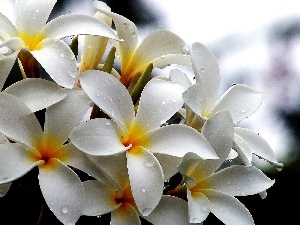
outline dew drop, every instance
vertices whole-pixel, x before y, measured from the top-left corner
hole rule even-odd
[[[200,68],[200,72],[204,73],[205,72],[205,68],[201,67],[203,68]]]
[[[155,162],[151,160],[149,161],[145,161],[144,164],[146,167],[150,167],[154,166]]]
[[[204,206],[201,208],[203,212],[207,212],[209,210],[207,206]]]
[[[108,127],[110,124],[110,122],[108,121],[105,123]]]
[[[166,102],[164,101],[162,101],[162,104],[166,104]]]
[[[60,57],[64,58],[62,57],[66,56],[62,53],[60,55]]]
[[[244,109],[240,111],[243,113],[246,113],[246,110]]]
[[[69,210],[68,206],[64,205],[61,207],[62,214],[63,212],[65,214],[69,212]]]
[[[39,13],[41,11],[37,9],[36,12],[37,13]]]
[[[143,193],[148,192],[149,192],[149,189],[148,189],[144,187],[143,186],[141,190]]]
[[[202,221],[198,218],[192,218],[191,221],[193,223],[200,223]]]

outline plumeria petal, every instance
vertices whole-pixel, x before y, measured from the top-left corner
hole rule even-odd
[[[102,182],[107,181],[108,175],[94,163],[93,162],[85,153],[81,151],[77,148],[71,143],[69,143],[63,146],[70,152],[70,153],[66,160],[63,161],[64,164],[71,166],[84,172],[88,175],[93,177]]]
[[[44,79],[36,78],[32,79],[25,79],[15,83],[11,85],[2,92],[4,92],[15,96],[25,103],[33,112],[46,108],[60,101],[67,96],[64,90],[53,82]]]
[[[94,102],[100,108],[115,121],[116,121],[121,128],[126,129],[125,127],[130,127],[133,121],[134,117],[134,110],[132,101],[130,96],[127,90],[116,78],[109,74],[104,72],[98,71],[88,71],[81,74],[81,78],[80,82],[82,87],[88,95]]]
[[[185,182],[188,188],[192,188],[197,185],[198,182],[203,179],[209,176],[214,172],[215,166],[214,160],[205,160],[201,158],[196,154],[191,152],[185,154],[181,161],[179,166],[178,167],[179,172],[184,176],[185,180]]]
[[[25,146],[18,144],[12,143],[8,143],[10,144],[0,144],[0,183],[6,183],[15,180],[29,172],[33,168],[42,163],[42,161],[39,161],[35,162],[30,158],[30,154],[27,150]],[[16,166],[11,166],[13,165],[18,165]]]
[[[126,183],[128,180],[127,162],[125,153],[122,153],[117,155],[103,156],[89,156],[89,157],[96,165],[102,169],[110,176],[116,181],[120,184]]]
[[[7,55],[3,55],[0,53],[0,85],[0,89],[1,91],[7,78],[16,60],[18,53],[19,52],[14,52],[13,54]]]
[[[177,167],[180,163],[182,159],[181,157],[171,156],[172,155],[162,154],[156,153],[155,156],[158,160],[163,170],[164,176],[164,180],[167,180],[177,173],[178,171]]]
[[[190,224],[188,221],[188,207],[187,202],[179,198],[171,196],[162,196],[160,203],[158,205],[152,212],[149,216],[145,217],[144,218],[153,224],[158,225],[172,224],[173,225],[185,225]]]
[[[18,37],[13,37],[9,39],[1,43],[0,42],[0,47],[1,47],[5,46],[9,48],[13,51],[18,51],[25,47],[25,44],[23,40]]]
[[[242,203],[232,196],[228,195],[224,193],[212,190],[205,190],[205,194],[209,199],[211,212],[220,220],[225,224],[228,225],[237,225],[235,224],[244,225],[254,225],[254,222],[252,217],[249,211],[248,210]]]
[[[221,79],[220,74],[220,69],[217,60],[214,55],[210,52],[206,46],[198,42],[192,43],[192,49],[191,53],[192,63],[195,74],[195,78],[197,83],[202,83],[206,96],[207,108],[211,108],[218,97]]]
[[[168,54],[156,58],[150,61],[153,63],[153,66],[159,68],[163,68],[172,64],[175,64],[185,66],[191,68],[192,66],[191,59],[190,55],[182,54]]]
[[[16,97],[6,93],[0,93],[0,110],[1,108],[0,117],[0,132],[11,139],[16,140],[25,144],[31,146],[34,140],[39,137],[43,136],[43,131],[38,120],[34,114],[21,100]]]
[[[45,0],[41,1],[31,0],[17,0],[16,3],[16,13],[17,11],[16,20],[16,25],[19,32],[25,32],[29,34],[35,34],[45,25],[52,10],[57,0]]]
[[[190,190],[187,190],[188,206],[189,221],[192,223],[200,223],[204,221],[206,219],[210,212],[210,204],[209,200],[203,193],[199,192],[193,192],[192,194]]]
[[[131,62],[131,67],[135,68],[137,72],[142,68],[146,67],[150,61],[156,58],[164,55],[173,54],[185,54],[186,49],[186,45],[184,41],[178,36],[170,31],[161,29],[158,29],[151,32],[140,44],[136,50]]]
[[[160,127],[164,123],[174,115],[183,104],[182,94],[184,90],[180,84],[176,82],[154,79],[148,82],[143,91],[141,95],[140,101],[135,120],[135,124],[142,125],[144,132]]]
[[[45,119],[44,132],[47,134],[55,135],[59,140],[61,145],[66,142],[69,136],[71,131],[78,125],[88,110],[90,106],[91,101],[90,100],[82,89],[72,89],[66,91],[67,95],[63,100],[47,108],[45,115]]]
[[[192,83],[188,76],[183,72],[177,69],[174,69],[170,70],[169,74],[170,80],[180,83],[184,88],[185,90],[189,88],[191,85],[192,87]]]
[[[78,148],[84,152],[93,155],[111,155],[120,153],[125,151],[129,148],[123,145],[119,136],[118,129],[116,123],[108,119],[98,119],[96,118],[85,123],[77,127],[71,132],[70,137],[71,142]]]
[[[216,112],[222,110],[228,110],[230,113],[232,117],[234,123],[237,123],[246,118],[250,116],[255,112],[257,111],[260,106],[262,102],[262,95],[261,93],[254,90],[250,87],[246,85],[242,84],[236,84],[238,85],[234,85],[225,92],[215,105],[212,112]]]
[[[104,183],[97,180],[90,180],[83,182],[83,183],[85,194],[84,206],[82,214],[84,215],[91,216],[96,216],[105,214],[110,212],[120,207],[121,203],[117,204],[115,197],[116,191],[111,185],[106,182]]]
[[[5,196],[9,190],[11,186],[12,182],[7,182],[9,183],[0,184],[0,198]]]
[[[234,136],[234,129],[233,122],[231,116],[228,111],[220,111],[212,116],[211,118],[206,121],[203,127],[202,133],[203,135],[210,144],[217,154],[220,159],[212,161],[210,167],[208,168],[212,169],[211,173],[218,169],[221,165],[227,158],[231,150]],[[215,164],[214,169],[212,164]]]
[[[146,216],[150,214],[159,202],[163,192],[163,188],[164,182],[162,169],[158,161],[152,153],[145,149],[141,147],[133,147],[135,148],[126,152],[128,172],[132,193],[137,206],[142,215]],[[131,151],[135,151],[132,154]]]
[[[8,18],[0,12],[0,26],[1,28],[0,33],[0,37],[4,39],[5,40],[10,39],[8,38],[14,37],[18,35],[18,32],[16,28]]]
[[[164,126],[147,133],[147,142],[144,143],[144,147],[150,151],[154,153],[158,153],[167,154],[179,157],[183,157],[187,152],[193,152],[197,154],[201,157],[205,159],[218,159],[218,158],[214,150],[203,136],[203,135],[192,128],[187,126],[178,124],[173,124],[175,125]]]
[[[281,168],[283,165],[277,161],[275,154],[271,147],[264,138],[263,138],[258,134],[248,129],[244,128],[236,127],[234,130],[237,135],[238,135],[245,140],[251,149],[251,152],[256,155],[268,161],[272,164],[279,168]]]
[[[118,209],[111,212],[111,225],[130,225],[134,224],[137,225],[141,225],[141,220],[140,222],[139,216],[137,212],[134,207],[127,203],[123,203],[122,205],[123,206]]]
[[[200,83],[195,83],[195,84],[189,87],[182,95],[185,103],[193,112],[199,116],[206,118],[206,114],[210,112],[205,110],[210,110],[205,107],[207,107],[206,100],[206,95],[204,91],[203,85]]]
[[[97,35],[106,37],[111,38],[115,40],[119,40],[119,38],[116,34],[113,29],[109,27],[106,23],[94,17],[78,14],[71,14],[67,15],[64,15],[50,21],[40,30],[39,34],[48,38],[53,38],[58,39],[69,36],[80,35],[80,34],[85,35]]]
[[[252,166],[248,167],[241,165],[233,165],[233,166],[223,169],[215,173],[204,181],[201,187],[204,189],[211,189],[213,186],[213,189],[226,193],[230,195],[239,196],[251,195],[259,193],[269,188],[276,182],[272,180],[265,175],[262,171],[257,168]]]
[[[96,9],[112,18],[116,27],[117,33],[119,38],[123,40],[122,42],[116,42],[116,49],[122,63],[121,68],[122,72],[125,69],[129,62],[137,47],[138,43],[138,31],[136,25],[125,17],[121,15],[108,11],[106,7],[107,7],[105,3],[100,1],[94,1],[93,4]]]
[[[64,87],[69,88],[74,87],[76,79],[77,73],[77,65],[75,57],[70,48],[66,43],[60,40],[50,39],[46,39],[39,43],[40,48],[39,50],[31,51],[31,53],[46,71],[53,80],[58,84]]]
[[[238,156],[239,157],[235,159],[237,160],[241,160],[243,164],[244,164],[247,166],[251,166],[252,162],[252,153],[251,149],[249,145],[245,140],[235,133],[234,136],[234,142],[233,149],[237,152]]]
[[[74,171],[56,159],[50,159],[51,163],[53,166],[52,168],[44,167],[46,168],[40,167],[39,170],[39,184],[44,198],[47,204],[50,209],[59,220],[64,224],[75,224],[81,215],[82,214],[84,199],[83,187],[79,178]]]

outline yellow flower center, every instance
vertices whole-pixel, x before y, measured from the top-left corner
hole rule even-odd
[[[122,136],[121,142],[122,142],[124,146],[131,146],[129,150],[128,151],[133,154],[139,154],[140,150],[140,148],[135,148],[139,146],[144,146],[150,140],[144,134],[146,133],[142,126],[137,123],[135,123],[131,128],[127,137]]]
[[[37,33],[39,34],[30,34],[25,31],[26,32],[19,32],[19,38],[21,38],[24,42],[26,46],[29,51],[38,50],[40,50],[42,46],[40,44],[41,41],[46,38],[44,35]]]
[[[59,161],[64,161],[67,156],[67,152],[66,148],[62,145],[60,143],[55,137],[48,135],[46,135],[42,138],[36,139],[33,144],[34,149],[32,151],[31,157],[34,162],[41,160],[45,161],[44,162],[43,167],[52,168],[53,168],[53,166],[51,162],[51,159],[55,158],[61,160]]]
[[[134,200],[131,189],[129,182],[128,182],[122,187],[123,191],[123,195],[121,196],[120,197],[119,193],[115,193],[115,200],[116,204],[120,204],[121,203],[120,209],[125,210],[127,210],[128,204],[132,206],[137,209],[137,207]]]

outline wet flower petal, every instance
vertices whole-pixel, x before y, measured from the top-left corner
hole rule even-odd
[[[54,168],[39,168],[39,184],[44,198],[47,204],[50,209],[59,220],[64,224],[75,224],[81,215],[82,214],[84,199],[83,187],[79,178],[74,171],[56,159],[51,159],[51,164],[52,162]]]

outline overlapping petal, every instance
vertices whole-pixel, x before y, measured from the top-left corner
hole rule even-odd
[[[1,91],[8,76],[16,60],[18,53],[19,52],[15,52],[9,55],[2,55],[0,52],[0,91]]]
[[[252,163],[252,152],[250,147],[248,143],[242,138],[239,135],[235,134],[234,135],[234,143],[233,148],[236,152],[238,155],[236,159],[237,160],[241,160],[246,166],[250,166]]]
[[[179,157],[183,157],[187,152],[193,152],[197,154],[201,157],[205,159],[219,159],[215,152],[211,146],[203,136],[203,135],[192,128],[187,126],[178,124],[173,124],[175,125],[164,126],[147,133],[147,141],[143,146],[150,151],[154,153],[158,153],[167,154]]]
[[[9,39],[10,37],[14,37],[18,35],[18,32],[16,28],[8,18],[0,12],[0,26],[1,28],[0,33],[0,37],[4,39],[5,40]]]
[[[125,17],[121,15],[108,11],[105,3],[100,1],[94,1],[93,4],[96,9],[112,18],[116,27],[117,34],[119,38],[123,40],[122,42],[117,42],[116,44],[117,48],[116,49],[122,63],[121,64],[121,70],[123,71],[129,63],[137,47],[138,43],[138,31],[136,25]]]
[[[155,79],[151,79],[147,84],[142,92],[135,120],[135,124],[142,124],[143,126],[144,132],[146,132],[159,127],[169,119],[182,107],[183,103],[182,94],[184,90],[180,84],[176,82]]]
[[[219,92],[221,79],[220,74],[220,69],[217,60],[210,50],[206,46],[198,42],[192,43],[192,48],[191,55],[193,68],[195,75],[196,82],[202,84],[206,95],[207,108],[211,108],[218,97]]]
[[[252,153],[268,161],[272,164],[278,167],[282,167],[283,165],[277,161],[276,156],[273,150],[266,140],[256,133],[255,132],[245,128],[236,127],[234,130],[235,130],[235,134],[242,138],[248,145]]]
[[[199,192],[193,192],[192,194],[190,190],[187,190],[188,205],[189,211],[188,209],[189,215],[189,221],[192,223],[200,223],[204,221],[206,219],[210,212],[210,204],[209,200],[203,193]]]
[[[216,112],[222,110],[228,110],[230,113],[232,117],[234,123],[237,123],[246,118],[250,116],[255,112],[257,111],[260,106],[262,102],[262,95],[261,93],[254,90],[250,87],[246,85],[242,84],[237,84],[228,89],[215,104],[213,108],[213,112]]]
[[[173,54],[184,54],[186,50],[186,45],[184,41],[178,36],[172,32],[162,29],[158,29],[153,31],[147,36],[143,40],[138,47],[130,63],[132,68],[136,71],[139,71],[147,66],[149,62],[156,58],[160,57],[164,55]]]
[[[127,165],[130,183],[133,196],[137,206],[142,215],[146,216],[150,214],[159,202],[163,191],[164,181],[162,169],[158,161],[152,153],[145,149],[141,147],[135,147],[126,153],[127,161]]]
[[[68,88],[72,88],[74,87],[77,75],[77,65],[75,57],[70,48],[66,43],[60,40],[53,39],[49,38],[50,39],[45,39],[39,43],[40,49],[38,50],[31,51],[31,53],[46,71],[53,80],[58,84],[64,87]]]
[[[67,96],[61,101],[47,108],[45,115],[45,121],[44,130],[45,134],[55,135],[57,141],[59,141],[62,146],[67,140],[71,132],[80,122],[88,110],[91,102],[83,90],[79,89],[66,90]]]
[[[78,126],[71,132],[70,137],[71,142],[78,148],[84,152],[93,155],[111,155],[121,153],[129,149],[123,145],[119,136],[118,130],[118,126],[112,121],[108,119],[98,118],[90,120],[83,124]]]
[[[102,215],[110,212],[115,210],[120,207],[121,203],[118,204],[115,200],[115,197],[116,191],[111,185],[106,182],[101,182],[97,180],[91,180],[83,182],[85,193],[85,195],[83,213],[81,214],[85,215],[92,216]]]
[[[127,203],[123,203],[122,208],[120,208],[111,212],[111,225],[130,225],[134,224],[137,225],[141,225],[141,222],[138,214],[134,207]]]
[[[0,132],[11,139],[16,140],[27,145],[27,146],[31,146],[34,140],[39,137],[42,137],[43,133],[42,127],[41,127],[39,122],[34,114],[21,100],[14,96],[6,93],[0,93],[0,106],[1,110],[0,117]]]
[[[130,96],[126,88],[116,78],[109,74],[104,72],[98,71],[88,71],[81,74],[81,78],[80,82],[82,87],[95,104],[99,107],[108,115],[115,121],[117,122],[119,127],[124,131],[128,130],[126,128],[130,127],[133,121],[134,117],[134,110],[132,101]]]
[[[26,150],[26,147],[22,145],[13,143],[9,143],[7,144],[0,144],[0,183],[6,183],[17,179],[21,177],[27,173],[33,168],[42,163],[44,161],[38,161],[34,162],[33,160],[30,160],[30,152]],[[16,166],[11,166],[13,165],[18,165]]]
[[[153,224],[158,225],[172,224],[173,225],[185,225],[190,224],[188,221],[188,207],[187,202],[179,198],[171,196],[162,196],[160,203],[158,205],[152,212],[152,213],[148,215],[150,216],[144,217],[145,219]]]
[[[0,184],[0,198],[5,196],[9,190],[11,186],[12,182],[7,182],[9,183]]]
[[[204,88],[202,84],[200,83],[195,83],[195,84],[186,89],[182,96],[186,105],[196,114],[204,118],[209,115],[211,109],[209,108],[207,108],[206,99],[206,93],[204,92]]]
[[[82,34],[83,35],[97,35],[107,37],[116,40],[120,40],[112,28],[111,28],[105,23],[97,18],[85,15],[77,14],[71,14],[67,15],[63,15],[54,19],[49,22],[40,30],[39,35],[44,36],[48,38],[53,38],[58,39],[69,36],[78,35]]]
[[[34,112],[48,107],[60,101],[66,97],[66,93],[61,87],[50,81],[44,79],[36,78],[31,79],[25,79],[15,83],[6,88],[3,92],[13,95],[20,99],[23,102]]]
[[[29,34],[34,35],[45,25],[52,10],[57,1],[58,0],[45,0],[41,1],[31,0],[16,0],[16,13],[17,11],[16,20],[16,25],[19,32],[25,32]]]
[[[252,217],[249,211],[248,210],[242,203],[232,196],[213,190],[205,190],[205,195],[209,198],[210,202],[210,208],[212,213],[220,220],[225,224],[228,225],[237,225],[235,224],[244,225],[254,225],[254,222]]]
[[[44,198],[47,204],[50,209],[59,220],[64,224],[75,224],[81,215],[84,202],[84,198],[83,187],[79,178],[74,171],[56,159],[50,159],[55,169],[51,169],[40,167],[39,170],[39,184]],[[67,194],[61,190],[68,190]]]
[[[257,168],[253,166],[247,167],[243,165],[236,165],[226,168],[215,173],[211,176],[206,179],[202,186],[203,189],[211,189],[212,187],[216,190],[235,196],[240,196],[251,195],[256,194],[265,190],[271,187],[274,183],[274,181],[267,177],[262,171]]]

